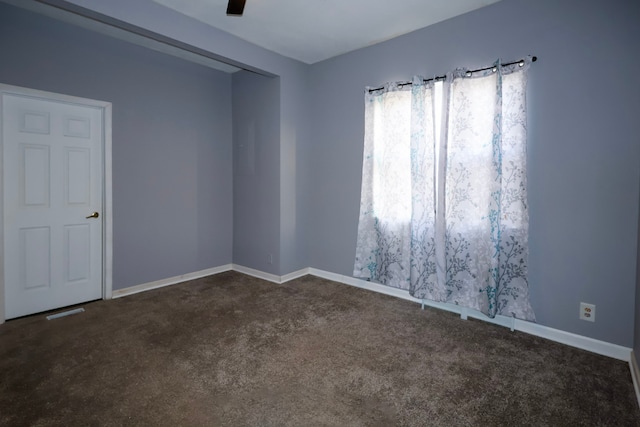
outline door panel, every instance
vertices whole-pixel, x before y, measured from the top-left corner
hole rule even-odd
[[[29,96],[2,93],[2,133],[3,155],[5,318],[12,318],[96,299],[102,297],[102,217],[86,218],[93,212],[102,213],[102,178],[103,126],[102,109],[76,104]]]
[[[90,262],[89,255],[91,252],[90,241],[91,243],[89,225],[85,224],[79,225],[69,225],[65,226],[65,240],[64,244],[65,252],[65,265],[66,269],[65,280],[69,283],[82,280],[89,280],[89,270]]]
[[[90,184],[91,180],[90,171],[90,151],[87,149],[66,149],[65,158],[66,163],[65,170],[67,173],[65,179],[65,199],[68,205],[81,205],[86,207],[90,207]]]
[[[20,181],[21,198],[25,206],[43,206],[41,207],[49,206],[49,166],[50,162],[49,147],[41,145],[32,145],[22,144],[20,147],[21,156],[20,163],[21,168],[20,173]]]
[[[48,288],[50,285],[50,227],[31,227],[19,229],[19,258],[20,262],[19,279],[19,283],[27,290],[42,288]]]

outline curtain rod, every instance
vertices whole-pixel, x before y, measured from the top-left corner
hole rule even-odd
[[[511,65],[520,64],[520,66],[524,66],[524,59],[520,59],[522,60],[515,61],[499,65],[502,67],[510,66]],[[467,71],[468,75],[478,72],[493,69],[495,66],[486,67]],[[423,79],[423,82],[426,83],[431,81],[446,80],[446,75],[441,76],[437,76],[429,79]],[[384,86],[372,89],[369,89],[369,93],[384,89]],[[412,82],[407,82],[405,83],[399,83],[398,86],[412,85]],[[531,61],[536,63],[537,57],[532,55]]]

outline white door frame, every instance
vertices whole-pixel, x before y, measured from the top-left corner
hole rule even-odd
[[[32,89],[8,85],[0,83],[0,95],[7,93],[22,96],[40,98],[57,102],[64,102],[101,109],[103,114],[103,165],[102,169],[103,177],[103,218],[102,241],[102,298],[106,300],[112,298],[112,245],[113,241],[112,202],[112,108],[111,103]],[[4,249],[4,244],[0,244],[0,324],[4,323],[5,319]],[[3,173],[0,173],[0,240],[4,243],[4,190]],[[0,114],[0,165],[3,165],[3,157],[4,141],[2,141],[2,119]],[[2,96],[0,96],[0,113],[3,111]]]

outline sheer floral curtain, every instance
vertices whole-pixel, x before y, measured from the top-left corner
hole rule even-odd
[[[529,302],[527,274],[528,228],[526,185],[526,75],[531,59],[503,67],[499,62],[486,70],[472,73],[465,70],[457,70],[449,75],[443,86],[442,103],[436,96],[436,83],[416,77],[411,84],[390,84],[381,89],[365,92],[365,138],[361,206],[354,276],[407,290],[416,298],[451,303],[478,310],[491,317],[499,314],[527,320],[536,320]],[[442,121],[435,122],[441,108]]]
[[[433,265],[434,246],[435,176],[434,89],[432,84],[424,84],[421,78],[415,78],[413,84],[390,84],[379,90],[365,92],[365,132],[363,166],[363,179],[355,272],[355,276],[375,280],[392,287],[410,289],[412,265],[420,265],[414,276],[427,280],[430,273],[426,269],[436,269]],[[419,235],[425,244],[419,248],[413,243],[414,235]]]

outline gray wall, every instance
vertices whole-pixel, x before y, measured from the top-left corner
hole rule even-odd
[[[281,247],[280,274],[284,275],[310,266],[309,251],[310,240],[309,231],[313,226],[309,221],[309,214],[310,202],[313,197],[310,187],[310,177],[308,166],[312,160],[310,156],[309,115],[308,106],[310,105],[308,75],[308,66],[300,64],[280,79],[287,83],[281,86],[281,107],[282,115],[280,124],[281,128],[280,165],[280,191],[281,195],[280,204],[280,225]]]
[[[279,77],[280,90],[279,107],[280,121],[279,162],[279,178],[275,188],[270,187],[266,190],[271,196],[279,192],[279,198],[269,198],[268,203],[250,198],[236,199],[236,216],[251,211],[280,212],[279,236],[273,267],[264,267],[270,272],[283,275],[310,265],[308,230],[314,226],[309,221],[310,200],[313,196],[310,187],[310,175],[307,170],[310,159],[309,123],[311,119],[308,113],[309,100],[308,73],[310,66],[274,53],[162,6],[150,0],[109,0],[67,0],[66,2],[152,32],[163,34],[176,40],[212,53],[234,64],[265,75]],[[259,269],[263,267],[264,259],[264,248],[258,253],[233,261],[249,264],[245,266]],[[269,231],[253,235],[255,247],[270,248],[274,245]],[[266,165],[276,166],[271,157],[258,160]],[[238,90],[243,83],[236,83],[233,90]]]
[[[232,262],[232,173],[231,76],[175,58],[96,34],[0,3],[0,82],[14,85],[113,102],[113,142],[114,290],[225,264]]]
[[[493,5],[389,41],[319,63],[311,67],[311,157],[310,168],[313,197],[311,201],[311,266],[345,275],[352,275],[360,195],[364,108],[363,95],[364,86],[409,79],[415,74],[432,77],[462,66],[475,67],[489,65],[498,57],[511,61],[529,53],[540,57],[530,70],[529,111],[530,290],[533,306],[540,324],[629,347],[633,346],[634,298],[636,279],[640,145],[637,138],[640,133],[640,86],[634,76],[640,65],[638,54],[640,2],[588,0],[504,0]],[[577,319],[580,301],[597,304],[595,324]]]
[[[233,263],[278,275],[283,275],[309,266],[307,243],[308,237],[306,221],[309,203],[308,176],[306,165],[308,161],[307,108],[305,66],[300,66],[298,72],[289,74],[285,88],[281,84],[282,78],[267,77],[247,71],[236,72],[233,76],[233,130],[234,152],[234,238]]]
[[[233,177],[234,181],[233,198],[234,213],[233,236],[233,261],[237,264],[273,274],[279,274],[280,249],[280,193],[279,189],[280,171],[280,83],[278,78],[266,77],[246,71],[233,73],[233,129],[234,161]]]

